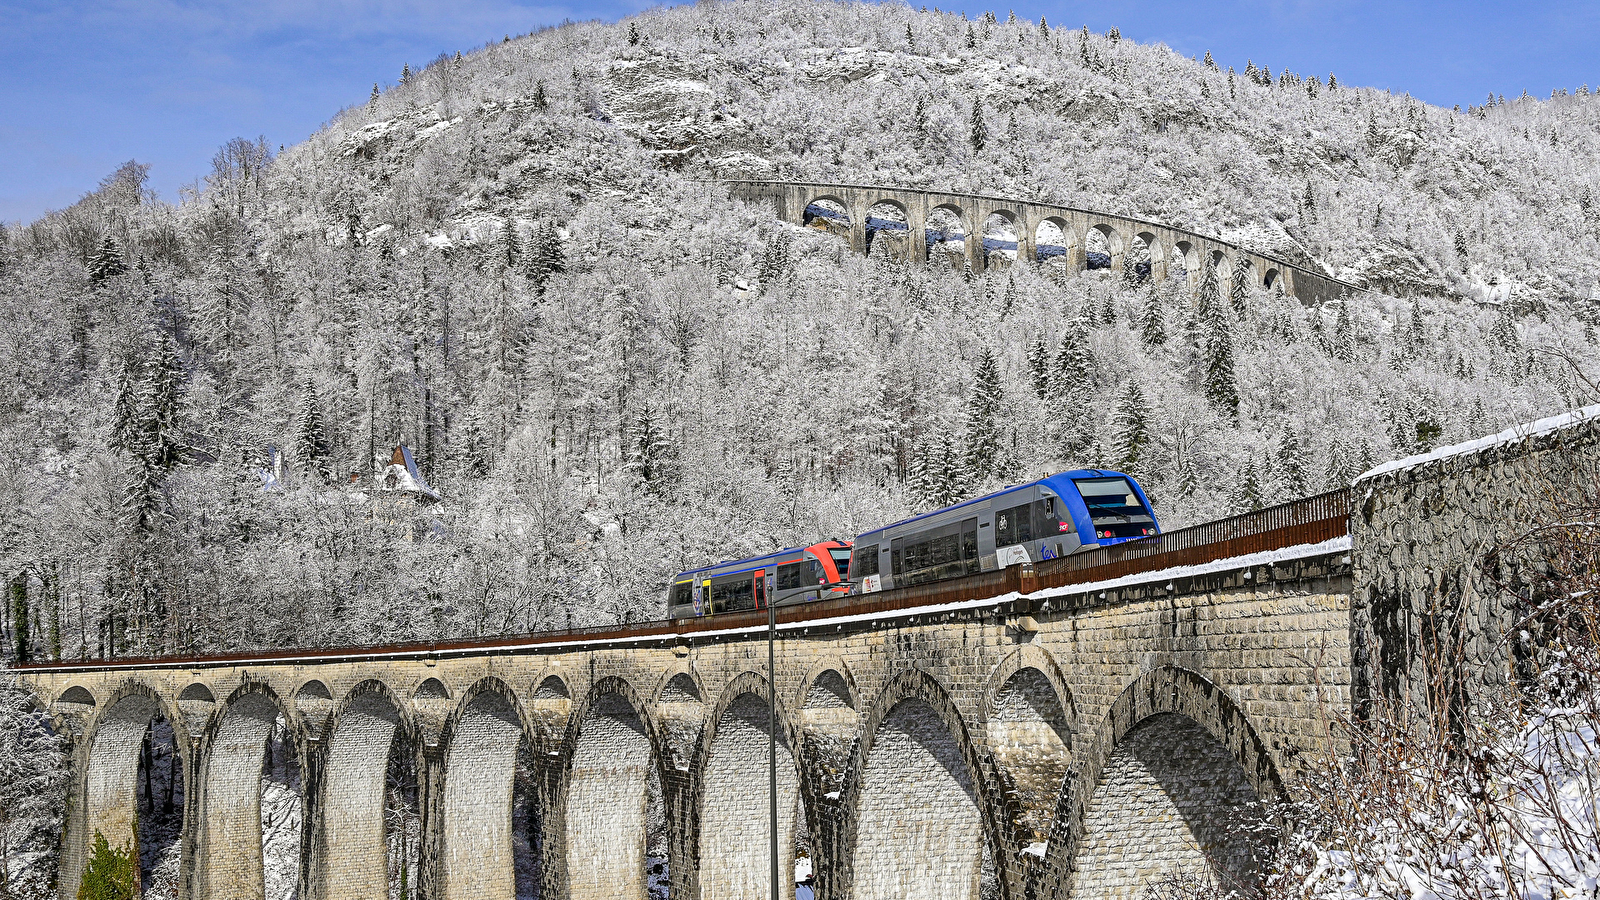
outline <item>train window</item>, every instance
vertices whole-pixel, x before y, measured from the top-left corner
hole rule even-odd
[[[1033,513],[1032,504],[1024,504],[996,513],[996,546],[1000,547],[1026,543],[1034,539],[1035,533],[1032,520]]]
[[[861,548],[852,556],[851,565],[855,567],[850,576],[854,580],[860,580],[880,574],[879,559],[879,548],[876,544]]]
[[[897,580],[903,574],[904,570],[902,563],[902,552],[905,541],[905,538],[896,538],[891,543],[891,570]]]
[[[825,571],[820,561],[813,557],[808,557],[806,561],[808,565],[812,583],[819,584],[825,584],[829,582]]]
[[[683,581],[673,585],[671,598],[670,602],[672,606],[686,606],[691,603],[692,595],[691,581]]]
[[[977,518],[970,518],[962,522],[962,552],[966,574],[977,574],[981,568],[978,550],[977,533],[978,522]]]
[[[962,522],[954,522],[895,541],[891,546],[894,550],[896,580],[903,578],[905,584],[918,584],[966,574],[976,562],[976,544],[977,520],[973,518]]]
[[[752,578],[748,572],[736,575],[728,576],[726,580],[714,579],[712,587],[712,599],[713,611],[717,613],[731,611],[755,609]]]
[[[804,586],[804,578],[801,564],[797,562],[778,566],[777,571],[777,590],[782,591],[794,590]]]

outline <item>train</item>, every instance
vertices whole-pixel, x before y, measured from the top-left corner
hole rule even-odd
[[[1059,473],[886,525],[857,535],[853,541],[833,540],[682,572],[673,577],[668,596],[668,616],[677,619],[845,597],[944,580],[1051,558],[1160,534],[1160,525],[1140,484],[1128,474],[1112,470],[1082,469]]]
[[[835,539],[803,547],[786,548],[772,553],[725,562],[679,573],[672,580],[668,594],[668,618],[677,619],[780,606],[846,596],[850,588],[847,576],[852,543]]]

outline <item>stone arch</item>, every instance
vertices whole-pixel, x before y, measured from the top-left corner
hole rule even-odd
[[[1045,216],[1035,229],[1034,242],[1036,259],[1041,264],[1053,266],[1070,266],[1073,258],[1076,243],[1071,226],[1065,218],[1058,216]]]
[[[765,894],[769,881],[769,843],[771,839],[767,773],[771,727],[767,679],[765,674],[746,670],[729,683],[707,717],[697,757],[693,793],[698,818],[697,835],[699,885],[701,900],[736,900]],[[800,799],[801,778],[793,748],[796,744],[792,720],[779,700],[777,722],[777,781],[779,873],[785,879],[794,871],[797,831],[809,831]]]
[[[815,228],[834,235],[849,237],[852,223],[850,213],[850,204],[838,196],[826,194],[809,199],[803,210],[801,223],[804,227]]]
[[[1169,265],[1169,276],[1175,276],[1181,271],[1188,285],[1192,288],[1198,287],[1201,275],[1199,254],[1192,243],[1186,240],[1180,240],[1173,243],[1172,259]]]
[[[1140,281],[1159,280],[1165,271],[1165,261],[1164,248],[1158,238],[1152,231],[1139,231],[1135,236],[1133,243],[1135,273]]]
[[[446,723],[452,713],[452,693],[442,680],[436,677],[428,677],[419,681],[411,692],[411,705],[418,723],[424,730],[428,743],[436,744],[443,740],[441,736]]]
[[[449,700],[452,696],[449,690],[442,680],[436,677],[428,677],[418,682],[412,693],[413,699],[428,700]]]
[[[1008,267],[1018,259],[1023,242],[1020,230],[1021,218],[1014,210],[1002,208],[990,211],[983,221],[979,237],[985,268],[1002,269]]]
[[[934,262],[942,257],[956,270],[963,269],[966,257],[966,243],[968,235],[968,227],[963,209],[955,203],[938,204],[930,210],[925,227],[926,244],[929,262]]]
[[[882,198],[873,203],[867,210],[865,220],[867,251],[869,256],[876,252],[898,259],[904,260],[909,252],[910,240],[908,210],[904,204],[894,199]]]
[[[443,850],[440,861],[444,900],[514,900],[516,894],[512,810],[518,755],[529,732],[520,702],[506,682],[487,676],[465,691],[446,727],[443,796]]]
[[[292,806],[299,787],[301,741],[291,725],[283,736],[288,759],[268,760],[269,743],[273,743],[281,722],[293,723],[292,711],[267,684],[249,680],[230,695],[208,730],[204,780],[200,805],[199,844],[206,852],[197,862],[194,895],[221,900],[250,900],[277,895],[268,891],[268,875],[264,867],[262,804],[268,781],[272,781],[274,798]],[[299,833],[282,836],[291,844],[297,873],[273,872],[273,884],[279,886],[278,878],[298,879]],[[267,773],[269,761],[274,763],[271,778]]]
[[[562,861],[568,900],[609,900],[645,897],[648,884],[665,881],[669,859],[664,841],[648,832],[652,805],[662,803],[661,786],[667,774],[663,767],[662,739],[656,734],[647,708],[631,684],[615,675],[598,680],[570,719],[564,744],[569,749],[559,791],[563,809],[559,824],[565,855]]]
[[[67,688],[54,702],[58,705],[70,705],[92,710],[97,704],[95,697],[87,688],[79,685],[74,685]]]
[[[572,695],[566,681],[559,674],[548,674],[533,686],[532,700],[570,700]]]
[[[1232,273],[1232,264],[1224,250],[1218,249],[1211,251],[1209,256],[1211,265],[1215,270],[1218,281],[1219,295],[1226,299],[1229,291],[1229,283]]]
[[[331,714],[322,781],[318,840],[317,869],[313,875],[325,900],[362,900],[389,895],[389,846],[385,811],[387,779],[396,736],[411,729],[406,704],[382,681],[370,680],[354,685]]]
[[[985,731],[1014,837],[1020,849],[1042,855],[1051,834],[1057,803],[1071,766],[1074,737],[1078,731],[1077,714],[1071,691],[1053,658],[1044,649],[1026,644],[1009,655],[991,674],[985,694]]]
[[[328,722],[334,707],[332,695],[325,683],[317,679],[310,679],[299,686],[292,694],[294,700],[293,705],[305,732],[310,735],[320,735],[324,727]]]
[[[699,678],[687,665],[681,664],[672,667],[660,677],[653,696],[656,704],[676,702],[687,702],[704,703],[705,692]]]
[[[1057,896],[1134,897],[1161,874],[1214,876],[1224,888],[1250,886],[1269,848],[1258,843],[1259,829],[1247,827],[1265,820],[1267,805],[1284,797],[1283,785],[1267,747],[1243,713],[1221,688],[1193,671],[1167,666],[1143,674],[1122,692],[1093,736],[1078,752],[1079,768],[1059,804],[1050,854],[1069,881]],[[1159,858],[1125,851],[1128,846],[1165,848]]]
[[[845,693],[842,699],[851,710],[858,710],[860,706],[860,697],[853,672],[840,658],[828,658],[814,663],[801,682],[797,691],[791,698],[792,707],[798,709],[824,705],[811,702],[812,695],[818,690],[820,681],[827,677],[830,685],[822,689],[829,693],[836,693],[841,685]]]
[[[976,900],[997,850],[986,823],[988,804],[967,727],[944,688],[927,673],[909,670],[890,680],[867,716],[853,766],[854,775],[846,793],[848,845],[851,849],[847,895],[861,900],[918,896]]]
[[[82,827],[75,830],[75,840],[62,859],[60,875],[64,896],[76,896],[95,833],[102,834],[113,848],[137,848],[137,815],[140,761],[147,737],[155,723],[162,718],[174,720],[155,690],[140,682],[126,682],[108,696],[87,735],[88,757],[82,781]],[[56,702],[82,704],[94,702],[86,688],[72,686]],[[183,776],[187,782],[187,754],[181,754],[184,762]]]
[[[1120,232],[1109,223],[1091,223],[1085,233],[1085,268],[1089,270],[1102,269],[1116,269],[1121,263],[1124,251],[1123,242]]]
[[[1277,287],[1281,286],[1281,274],[1276,267],[1269,266],[1265,269],[1262,284],[1264,288],[1270,291]]]

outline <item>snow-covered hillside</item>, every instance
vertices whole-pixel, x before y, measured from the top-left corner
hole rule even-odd
[[[927,504],[1074,465],[1126,466],[1142,477],[1167,528],[1335,486],[1372,464],[1594,401],[1597,245],[1593,179],[1600,101],[1586,93],[1461,112],[1286,72],[1251,77],[1101,34],[876,5],[795,1],[693,4],[613,25],[571,24],[439,60],[282,153],[242,139],[221,149],[205,190],[174,207],[150,200],[132,163],[71,209],[5,231],[0,260],[0,486],[0,569],[26,573],[34,647],[67,655],[431,638],[658,617],[665,577],[684,567],[864,529]],[[1300,259],[1391,293],[1311,310],[1246,285],[1220,284],[1200,302],[1179,282],[1127,284],[1105,270],[1062,279],[1026,266],[976,277],[849,254],[838,237],[779,224],[724,197],[713,178],[754,175],[934,186],[1022,195],[1156,218]],[[442,500],[379,491],[371,476],[403,441]]]

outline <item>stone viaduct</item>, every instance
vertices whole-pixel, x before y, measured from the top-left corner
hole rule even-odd
[[[1482,553],[1597,470],[1600,407],[1364,475],[1354,488],[1091,553],[905,590],[780,610],[775,633],[780,865],[808,856],[818,898],[1128,898],[1170,873],[1251,884],[1271,847],[1250,824],[1272,821],[1310,759],[1339,750],[1351,710],[1378,696],[1430,692],[1415,663],[1419,639],[1447,600],[1485,634],[1517,617],[1482,575]],[[398,759],[413,773],[419,849],[409,891],[424,900],[491,900],[529,894],[573,900],[644,898],[661,869],[671,898],[744,899],[768,892],[766,614],[449,644],[323,649],[229,657],[48,663],[18,669],[72,741],[74,781],[63,851],[60,897],[74,898],[93,836],[135,847],[141,779],[149,779],[151,734],[170,734],[181,795],[179,898],[213,900],[269,897],[263,866],[262,795],[270,747],[292,758],[303,810],[292,882],[306,900],[388,897],[396,889],[387,803]],[[1509,671],[1497,640],[1483,639],[1476,670],[1491,681]]]
[[[1015,241],[1014,259],[1025,263],[1054,262],[1078,272],[1086,268],[1091,242],[1104,248],[1113,271],[1121,271],[1126,253],[1148,260],[1151,278],[1163,280],[1182,269],[1192,289],[1198,287],[1206,263],[1216,266],[1225,293],[1235,267],[1244,266],[1252,283],[1271,289],[1276,286],[1308,305],[1335,300],[1347,293],[1363,293],[1364,289],[1300,265],[1208,237],[1152,221],[1010,198],[873,186],[775,181],[724,181],[732,197],[751,203],[770,203],[777,218],[798,225],[815,225],[846,233],[852,250],[866,254],[883,235],[898,242],[893,252],[915,262],[929,260],[937,251],[928,238],[952,248],[959,240],[961,257],[979,272],[1011,258],[1009,253],[984,248],[988,229],[999,226]],[[840,217],[818,216],[822,209],[840,212]]]

